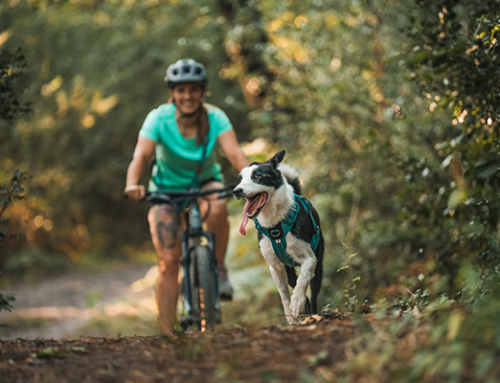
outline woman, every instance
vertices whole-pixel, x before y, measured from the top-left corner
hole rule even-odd
[[[156,154],[149,191],[162,190],[187,189],[193,186],[193,182],[203,189],[223,188],[220,166],[215,159],[214,145],[218,143],[233,167],[238,172],[249,164],[239,146],[234,132],[228,118],[220,109],[202,102],[206,84],[206,74],[203,65],[191,59],[177,61],[168,67],[165,79],[170,90],[170,103],[162,105],[149,113],[141,129],[132,160],[128,168],[125,191],[131,200],[136,201],[144,197],[146,192],[145,187],[139,184],[145,170]],[[180,238],[182,222],[181,214],[172,206],[167,204],[151,206],[148,216],[152,241],[158,256],[159,274],[156,290],[156,296],[162,333],[171,333],[176,322],[176,309],[179,291],[177,279],[181,255],[181,245]],[[228,281],[224,261],[229,231],[225,199],[218,200],[216,195],[211,195],[208,201],[200,201],[202,216],[209,212],[205,221],[208,231],[215,232],[215,249],[218,266],[219,288],[222,299],[232,299],[232,288]],[[201,169],[197,169],[204,149],[206,147],[206,156]]]

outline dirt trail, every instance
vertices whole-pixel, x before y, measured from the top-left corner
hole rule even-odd
[[[0,374],[3,383],[40,382],[175,382],[181,383],[214,382],[333,382],[342,373],[341,363],[346,357],[346,344],[356,331],[350,320],[323,320],[306,326],[291,326],[260,328],[240,328],[218,332],[198,333],[169,336],[98,338],[85,337],[77,339],[47,340],[15,340],[0,342]]]
[[[117,270],[95,273],[74,273],[27,286],[20,286],[5,292],[16,294],[15,309],[12,313],[0,312],[0,323],[10,323],[13,327],[0,329],[0,379],[1,383],[48,382],[176,382],[182,383],[207,382],[323,382],[334,381],[341,372],[341,363],[346,357],[346,345],[356,331],[351,320],[330,320],[318,316],[306,318],[303,326],[237,327],[204,333],[191,333],[169,336],[97,337],[94,329],[81,327],[95,316],[104,315],[103,323],[114,322],[121,315],[140,316],[148,312],[156,319],[152,278],[156,275],[149,265],[140,266],[134,265]],[[245,280],[234,273],[234,280]],[[34,327],[36,320],[43,322]]]
[[[0,329],[0,339],[31,338],[58,339],[69,336],[90,335],[94,334],[79,331],[80,327],[97,314],[104,311],[117,314],[130,311],[139,307],[146,311],[154,310],[154,295],[150,286],[138,291],[133,289],[131,284],[145,277],[151,265],[128,265],[112,271],[98,272],[75,272],[33,284],[16,286],[3,293],[15,295],[14,308],[12,312],[0,311],[0,322],[9,326]]]

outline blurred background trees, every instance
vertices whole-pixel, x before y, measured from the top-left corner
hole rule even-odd
[[[22,102],[22,89],[15,84],[17,78],[22,77],[23,69],[27,66],[21,47],[14,51],[0,46],[0,121],[10,123],[21,115],[30,111],[29,102]],[[26,175],[15,169],[8,184],[0,184],[0,243],[2,243],[8,238],[19,238],[19,234],[9,233],[7,227],[9,223],[9,219],[4,217],[6,210],[14,201],[22,200],[24,196],[24,190],[22,186],[23,181],[26,181]],[[0,310],[10,310],[12,307],[10,303],[14,300],[13,296],[0,293]]]
[[[280,149],[287,149],[287,161],[301,172],[305,193],[320,210],[327,248],[323,301],[339,307],[390,296],[400,297],[424,287],[432,294],[457,290],[457,276],[465,262],[472,263],[486,275],[494,274],[498,256],[498,49],[499,14],[497,1],[397,1],[359,0],[328,1],[178,0],[75,0],[69,1],[9,0],[0,5],[1,47],[23,47],[29,65],[19,87],[28,86],[25,98],[34,101],[33,113],[23,117],[10,128],[1,125],[1,181],[18,165],[32,176],[28,186],[30,198],[9,211],[13,227],[25,234],[24,243],[1,243],[0,268],[21,269],[22,254],[54,260],[68,258],[77,264],[92,254],[126,258],[150,248],[144,205],[125,204],[121,198],[125,174],[142,122],[149,111],[169,98],[162,80],[167,64],[189,56],[206,64],[209,78],[208,101],[226,110],[249,157],[265,159]],[[346,256],[356,253],[351,262],[357,290],[347,290],[348,302],[343,290],[353,277],[338,269],[347,263]],[[222,158],[229,183],[236,176]],[[237,203],[231,211],[242,214]]]

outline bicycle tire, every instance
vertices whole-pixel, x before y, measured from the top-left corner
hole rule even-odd
[[[199,283],[197,265],[197,259],[196,252],[193,252],[193,255],[191,259],[191,263],[189,269],[190,278],[191,284],[191,303],[192,317],[194,324],[198,330],[201,330],[201,309],[200,300]]]
[[[199,295],[200,301],[200,306],[202,325],[205,329],[212,329],[216,322],[218,324],[218,310],[216,307],[216,285],[215,274],[213,270],[215,261],[208,247],[199,245],[194,249],[194,253],[196,260],[198,275],[199,288],[201,291]]]

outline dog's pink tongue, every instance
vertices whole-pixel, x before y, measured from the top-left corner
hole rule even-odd
[[[239,230],[242,235],[244,235],[246,234],[245,229],[246,226],[249,220],[249,219],[246,213],[250,204],[249,200],[247,198],[243,209],[243,219]]]

